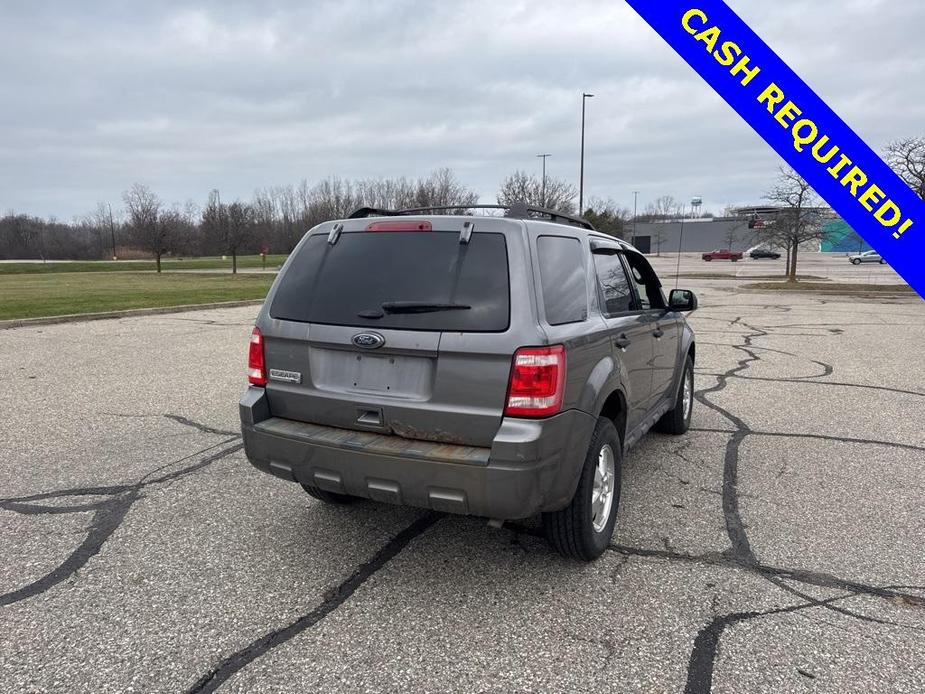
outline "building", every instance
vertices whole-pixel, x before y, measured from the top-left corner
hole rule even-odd
[[[683,238],[681,220],[653,222],[636,222],[635,246],[643,253],[707,252],[716,249],[746,250],[765,241],[765,231],[771,228],[779,208],[767,207],[751,207],[729,210],[734,216],[721,218],[687,219],[683,221]],[[825,234],[824,240],[813,240],[801,245],[801,251],[808,252],[856,253],[870,250],[870,246],[845,222],[827,208],[819,208]],[[633,242],[631,225],[627,225],[627,240]]]
[[[828,222],[825,227],[826,237],[822,240],[820,250],[824,252],[839,253],[860,253],[874,249],[861,237],[843,219],[837,219]]]
[[[730,248],[734,250],[744,250],[759,243],[761,229],[749,228],[749,219],[743,218],[706,219],[683,220],[683,237],[681,221],[659,222],[636,222],[635,245],[641,252],[655,254],[664,253],[691,252],[705,252],[717,249]],[[633,242],[631,230],[627,240]]]

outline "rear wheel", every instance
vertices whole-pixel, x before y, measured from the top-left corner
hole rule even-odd
[[[682,373],[682,381],[674,408],[661,417],[654,427],[659,432],[675,435],[685,434],[689,428],[692,414],[694,394],[693,371],[693,363],[689,355],[685,360],[684,369]]]
[[[340,505],[349,504],[356,501],[356,497],[327,491],[316,487],[305,484],[301,484],[302,488],[312,497],[326,503]]]
[[[609,419],[599,418],[586,456],[575,495],[567,507],[559,511],[543,514],[543,522],[548,542],[563,556],[589,562],[597,558],[606,550],[612,537],[619,503],[622,459],[622,445],[614,425]]]

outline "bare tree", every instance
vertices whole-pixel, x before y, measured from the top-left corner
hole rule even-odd
[[[825,234],[819,209],[819,198],[806,180],[792,169],[782,167],[773,188],[765,195],[766,199],[781,206],[771,225],[762,229],[762,237],[768,241],[786,249],[788,258],[787,267],[788,282],[797,282],[797,262],[800,245],[809,241],[825,238]]]
[[[886,150],[886,161],[891,167],[919,197],[925,200],[925,137],[902,139],[889,144]]]
[[[351,181],[340,178],[335,175],[321,181],[311,188],[306,199],[306,211],[313,226],[318,223],[332,219],[344,218],[362,204],[355,192],[355,184]]]
[[[656,255],[660,257],[660,252],[661,246],[665,239],[666,224],[672,220],[680,217],[681,213],[681,205],[670,195],[663,195],[647,205],[645,211],[646,217],[651,221],[655,222],[653,229],[653,235],[656,247]]]
[[[354,205],[383,209],[398,209],[428,207],[447,207],[450,214],[460,214],[478,202],[478,194],[460,183],[451,169],[443,168],[435,171],[425,178],[409,180],[405,178],[379,179],[366,179],[354,182],[352,186]]]
[[[681,212],[681,205],[670,195],[662,195],[646,206],[646,214],[657,220],[662,220],[666,221],[677,218]]]
[[[202,226],[204,235],[222,248],[223,252],[232,255],[232,273],[237,274],[237,256],[242,246],[251,241],[256,229],[256,215],[254,206],[238,201],[228,204],[221,203],[219,190],[212,190],[202,214]]]
[[[745,235],[743,234],[747,229],[748,223],[743,221],[743,222],[729,224],[725,232],[724,237],[725,248],[732,250],[736,245],[745,241]]]
[[[572,213],[576,210],[574,200],[577,195],[577,191],[573,185],[563,179],[559,179],[547,176],[545,187],[545,200],[543,194],[543,181],[538,176],[530,175],[523,171],[516,171],[503,181],[497,195],[497,202],[501,205],[510,205],[521,203],[566,213]]]
[[[621,239],[626,237],[625,229],[631,224],[632,215],[630,210],[618,206],[616,202],[611,199],[605,200],[593,196],[588,202],[583,217],[588,221],[598,230]]]
[[[237,270],[236,258],[240,248],[251,239],[255,230],[254,218],[254,210],[252,206],[236,200],[228,206],[227,215],[228,220],[226,246],[232,257],[232,271],[234,275]]]
[[[426,178],[418,180],[415,185],[413,207],[443,206],[455,208],[447,211],[454,213],[463,213],[465,209],[478,203],[478,194],[460,183],[452,170],[448,168],[442,168],[433,172]]]
[[[175,231],[172,224],[162,224],[161,215],[163,206],[161,200],[146,186],[136,182],[131,188],[122,194],[128,220],[128,226],[137,242],[147,249],[155,256],[157,273],[161,273],[161,257],[171,249],[172,236]]]
[[[184,214],[175,203],[171,208],[161,210],[158,220],[158,236],[161,249],[161,255],[168,253],[174,253],[182,244],[183,237],[189,230]],[[160,256],[157,257],[158,271],[160,273]]]
[[[96,260],[106,255],[105,248],[109,243],[110,235],[109,214],[107,204],[100,202],[92,212],[81,216],[76,216],[70,226],[73,230],[81,232],[88,238],[92,240],[93,256]]]

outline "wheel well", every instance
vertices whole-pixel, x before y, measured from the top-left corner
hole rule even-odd
[[[624,442],[626,426],[626,403],[625,398],[622,392],[617,390],[610,395],[605,402],[599,416],[609,419],[614,423],[621,441]]]
[[[696,343],[692,342],[689,349],[689,353],[692,363],[696,363],[696,357],[695,359],[696,349],[695,344]]]

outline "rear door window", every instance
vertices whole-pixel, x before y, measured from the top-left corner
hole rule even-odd
[[[586,320],[588,313],[586,278],[582,260],[582,248],[579,240],[571,237],[549,236],[540,236],[537,240],[538,259],[540,271],[542,292],[547,322],[551,325],[558,325]]]
[[[632,311],[633,294],[619,253],[601,253],[595,252],[592,256],[594,261],[599,285],[603,301],[603,313],[607,318]]]
[[[327,234],[310,236],[292,259],[281,281],[270,309],[270,317],[291,321],[378,328],[436,331],[501,332],[508,328],[510,311],[508,261],[504,234],[473,232],[469,244],[459,244],[459,231],[435,232],[344,232],[333,246],[327,243]]]

